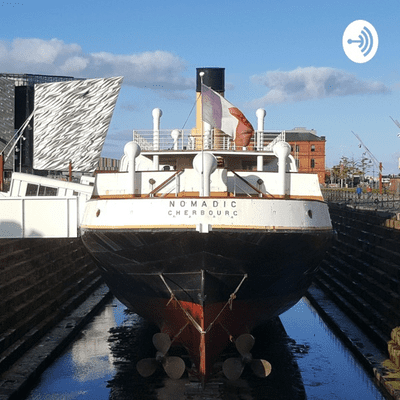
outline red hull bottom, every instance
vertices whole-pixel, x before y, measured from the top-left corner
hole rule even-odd
[[[145,308],[140,307],[140,302],[134,302],[146,313],[141,313],[144,317],[156,323],[160,328],[162,332],[168,334],[174,344],[181,345],[186,348],[195,367],[193,372],[198,375],[200,381],[205,382],[211,373],[213,365],[217,358],[227,346],[242,334],[249,333],[257,326],[278,315],[291,307],[303,296],[299,293],[295,293],[291,298],[287,298],[285,309],[282,311],[280,298],[275,302],[270,300],[246,301],[237,300],[233,298],[224,303],[218,303],[202,306],[195,303],[180,301],[173,298],[168,301],[164,299],[148,299]]]

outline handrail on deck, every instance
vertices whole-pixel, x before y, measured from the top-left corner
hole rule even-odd
[[[156,138],[154,136],[154,131],[133,131],[133,141],[140,145],[142,152],[154,151],[189,150],[187,151],[200,150],[235,150],[236,146],[232,138],[221,131],[216,132],[212,130],[201,135],[200,133],[195,133],[193,130],[183,129],[177,130],[158,130]],[[248,148],[254,151],[271,151],[274,144],[279,141],[285,141],[285,131],[255,131]],[[179,131],[178,135],[173,137],[170,133]],[[256,140],[260,135],[261,145]]]
[[[152,197],[156,194],[163,188],[169,184],[173,179],[185,171],[182,169],[177,171],[174,174],[168,178],[158,186],[149,193],[147,197]]]
[[[249,182],[234,171],[230,169],[228,170],[231,172],[242,181],[247,184],[250,188],[256,191],[260,196],[261,197],[267,197],[267,195],[254,186]],[[274,197],[273,195],[270,196]]]

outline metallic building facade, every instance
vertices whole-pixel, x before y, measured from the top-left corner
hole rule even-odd
[[[0,107],[11,102],[13,107],[12,122],[8,120],[10,116],[8,112],[5,116],[3,106],[0,117],[0,152],[3,150],[6,143],[10,143],[5,152],[5,156],[14,148],[11,153],[5,164],[5,169],[28,172],[32,171],[33,159],[33,121],[27,126],[23,133],[23,138],[17,142],[10,142],[13,136],[15,131],[21,127],[32,112],[34,108],[34,89],[35,84],[56,82],[60,82],[76,80],[76,78],[64,76],[60,76],[29,74],[0,73],[0,80],[4,83],[0,83]],[[12,125],[11,132],[3,126],[6,120]],[[4,82],[8,82],[6,87]],[[4,109],[9,110],[7,107]]]
[[[16,87],[23,86],[34,87],[35,84],[47,83],[65,81],[69,81],[79,79],[79,78],[64,76],[43,75],[37,74],[22,74],[4,73],[0,73],[0,77],[12,80]]]
[[[14,134],[14,113],[15,93],[14,82],[11,80],[0,76],[0,153],[10,141]],[[12,164],[13,158],[11,155],[5,164],[5,169],[12,169]],[[10,149],[10,146],[6,149],[7,153]]]
[[[91,172],[97,168],[101,152],[111,120],[122,82],[122,77],[115,78],[91,79],[35,85],[35,104],[33,168],[41,170],[67,170],[71,161],[73,171],[82,171]]]

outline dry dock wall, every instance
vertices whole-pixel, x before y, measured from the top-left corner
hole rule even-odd
[[[102,282],[98,270],[83,246],[81,239],[0,239],[0,375],[5,371],[28,350],[33,346],[48,332],[88,297]]]
[[[400,230],[387,227],[389,215],[373,211],[356,210],[348,207],[330,203],[330,212],[333,225],[337,233],[337,239],[320,267],[316,282],[363,330],[377,345],[381,350],[386,352],[392,329],[400,325]]]
[[[67,315],[86,299],[102,282],[96,267],[84,248],[80,239],[1,239],[0,244],[0,375],[42,338]],[[373,211],[361,211],[330,203],[330,211],[334,227],[337,232],[337,239],[322,263],[316,282],[363,330],[386,353],[392,329],[400,324],[400,230],[388,227],[387,216]]]

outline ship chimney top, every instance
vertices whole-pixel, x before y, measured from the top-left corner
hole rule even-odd
[[[203,82],[204,84],[220,94],[223,95],[225,91],[225,68],[211,67],[205,68],[196,68],[196,92],[201,93],[201,78],[200,73],[202,72],[204,73],[203,78]]]

